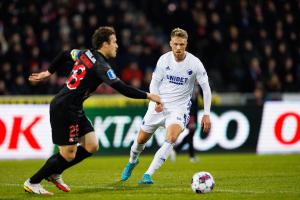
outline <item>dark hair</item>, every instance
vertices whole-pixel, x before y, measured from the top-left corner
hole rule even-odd
[[[94,49],[96,49],[101,48],[104,42],[110,42],[110,37],[111,35],[115,35],[115,31],[113,27],[105,26],[101,27],[98,27],[100,28],[96,29],[92,37],[92,45]]]

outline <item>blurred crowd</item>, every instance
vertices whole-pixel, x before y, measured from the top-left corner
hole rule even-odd
[[[52,59],[63,49],[81,48],[91,48],[91,37],[97,26],[108,25],[115,27],[119,46],[117,58],[110,62],[121,79],[136,87],[147,90],[158,58],[162,54],[170,50],[169,45],[169,35],[171,30],[177,26],[186,29],[189,34],[189,42],[188,51],[200,58],[208,72],[212,89],[217,92],[245,92],[263,96],[265,93],[298,92],[300,88],[300,0],[252,1],[243,0],[235,1],[209,0],[124,0],[120,1],[106,0],[97,1],[81,0],[1,0],[0,8],[0,95],[14,94],[55,94],[62,86],[70,69],[64,66],[46,82],[40,85],[32,85],[28,83],[27,77],[31,73],[47,69]],[[114,93],[112,89],[104,85],[96,90],[100,93]]]

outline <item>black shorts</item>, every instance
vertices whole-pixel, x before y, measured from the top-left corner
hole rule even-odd
[[[74,112],[69,110],[54,108],[50,108],[50,120],[52,131],[52,139],[54,144],[61,145],[71,145],[76,144],[79,142],[79,138],[90,132],[94,131],[94,129],[91,123],[88,118],[83,114],[85,113],[79,114],[77,113],[79,112]]]

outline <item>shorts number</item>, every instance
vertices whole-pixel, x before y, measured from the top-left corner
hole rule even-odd
[[[86,73],[86,69],[84,65],[83,64],[79,64],[74,66],[70,76],[67,81],[66,83],[67,87],[71,90],[76,89],[79,85],[81,80],[85,77]]]
[[[77,142],[78,140],[79,132],[79,128],[78,124],[73,124],[75,125],[70,125],[69,128],[70,132],[69,133],[69,142]]]

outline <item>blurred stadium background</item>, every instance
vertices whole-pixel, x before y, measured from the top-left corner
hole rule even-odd
[[[119,77],[133,86],[147,91],[158,57],[169,50],[169,32],[176,27],[187,29],[189,36],[188,51],[200,58],[208,72],[213,93],[212,120],[212,132],[206,137],[198,127],[194,139],[195,147],[200,157],[206,152],[231,153],[247,152],[261,154],[271,154],[300,153],[300,1],[296,0],[266,0],[242,0],[232,1],[210,0],[129,0],[116,1],[110,0],[0,0],[0,159],[46,159],[57,149],[52,143],[48,112],[48,104],[53,96],[63,85],[70,67],[64,66],[45,83],[38,85],[30,85],[27,78],[31,73],[45,70],[55,55],[63,49],[82,48],[91,48],[91,35],[98,26],[109,25],[116,29],[119,47],[117,58],[110,62]],[[94,124],[101,147],[99,155],[113,155],[128,154],[130,146],[138,130],[147,106],[147,101],[129,99],[122,97],[107,85],[102,85],[85,104],[86,113]],[[220,173],[230,169],[229,161],[223,169],[214,169],[214,158],[204,156],[203,165],[217,174],[221,185],[227,175]],[[148,145],[147,152],[154,152],[163,141],[164,131],[160,129]],[[281,161],[299,166],[299,158],[300,157],[276,157],[274,164]],[[0,161],[0,171],[12,169],[18,164],[7,161]],[[268,190],[252,194],[263,194],[267,192],[285,194],[279,187],[272,190]],[[290,177],[299,177],[299,167],[286,170],[294,173]],[[300,196],[299,190],[291,192],[292,197]],[[229,154],[223,159],[218,157],[221,165],[226,159],[230,160]],[[287,185],[292,187],[296,185],[295,180]],[[223,188],[223,192],[232,192],[231,187],[227,190]],[[242,180],[234,186],[244,185]],[[268,164],[258,162],[258,167]],[[2,187],[0,192],[9,191]],[[277,166],[290,166],[282,163]],[[260,184],[258,179],[253,185]],[[107,188],[108,194],[113,190]],[[180,183],[177,192],[181,191]],[[20,169],[19,176],[24,172]],[[17,181],[23,182],[24,177]],[[180,157],[178,161],[185,162]],[[267,177],[265,184],[269,185]]]

